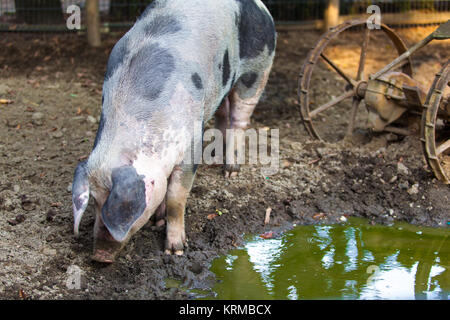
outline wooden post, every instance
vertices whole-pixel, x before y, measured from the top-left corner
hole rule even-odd
[[[324,13],[324,31],[326,31],[330,28],[335,26],[338,25],[339,17],[339,0],[327,0],[326,5],[326,7]]]
[[[100,28],[99,4],[98,0],[87,0],[86,3],[87,27],[88,44],[92,47],[98,47],[101,45]]]

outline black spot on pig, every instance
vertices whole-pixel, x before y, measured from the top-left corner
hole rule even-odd
[[[175,61],[173,56],[168,49],[161,47],[156,42],[141,49],[132,59],[130,64],[129,73],[131,75],[132,85],[136,94],[145,98],[151,101],[157,99],[160,95],[175,68]]]
[[[230,91],[232,87],[233,88],[236,82],[236,73],[234,73],[232,79],[230,87]]]
[[[101,138],[102,132],[104,128],[105,121],[103,112],[102,111],[100,118],[99,124],[96,136],[93,147],[94,150]]]
[[[253,58],[259,55],[264,49],[267,46],[269,53],[273,52],[275,48],[275,29],[273,19],[266,11],[262,9],[252,0],[236,0],[240,6],[240,14],[238,28],[239,34],[240,58]]]
[[[117,69],[124,61],[124,59],[127,53],[127,48],[128,42],[126,37],[122,37],[115,45],[112,50],[108,61],[107,68],[105,76],[105,80],[106,80],[112,76]]]
[[[177,32],[181,30],[181,26],[178,20],[172,16],[168,15],[157,15],[152,20],[151,18],[144,27],[144,31],[147,37],[157,37],[162,36],[168,34],[172,34]]]
[[[103,222],[113,237],[118,241],[122,241],[127,235],[133,225],[143,213],[146,207],[145,184],[143,180],[143,176],[138,175],[134,167],[130,166],[123,166],[112,170],[112,186],[111,191],[102,209],[102,218]]]
[[[191,79],[197,89],[199,89],[199,90],[203,88],[202,80],[200,76],[199,77],[198,73],[194,73],[193,75],[192,73]]]
[[[230,77],[230,68],[229,53],[227,49],[224,54],[223,61],[223,74],[222,72],[223,77],[222,78],[223,82],[223,86],[225,87]]]
[[[256,81],[258,74],[254,72],[249,72],[247,73],[246,73],[241,76],[241,80],[244,85],[248,88],[251,88],[254,84]]]

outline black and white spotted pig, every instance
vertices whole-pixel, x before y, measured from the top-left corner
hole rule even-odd
[[[94,261],[113,262],[116,255],[127,242],[155,213],[159,219],[165,211],[167,236],[165,246],[167,253],[182,254],[186,244],[184,217],[186,201],[193,182],[196,168],[187,149],[202,143],[202,133],[195,135],[192,129],[197,122],[204,123],[215,114],[217,127],[223,130],[227,128],[246,128],[250,122],[250,117],[265,87],[273,61],[276,39],[273,18],[260,0],[154,0],[131,29],[117,42],[110,55],[103,87],[102,113],[93,149],[88,159],[80,163],[75,171],[72,191],[74,214],[74,232],[78,234],[80,220],[88,204],[89,194],[95,199],[96,215],[94,230]],[[238,168],[228,165],[226,176],[235,175]]]

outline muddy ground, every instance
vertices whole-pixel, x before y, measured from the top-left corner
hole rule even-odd
[[[389,134],[372,134],[362,131],[356,140],[350,143],[328,144],[312,140],[301,123],[296,102],[297,77],[309,48],[313,46],[320,33],[311,31],[280,31],[274,67],[263,99],[255,112],[252,125],[256,128],[267,127],[280,129],[280,168],[277,174],[266,177],[261,174],[259,166],[244,166],[239,177],[226,180],[217,166],[200,166],[187,208],[186,225],[189,247],[183,257],[163,255],[164,232],[149,225],[133,238],[113,265],[104,266],[90,261],[92,249],[93,207],[89,207],[80,228],[82,234],[78,240],[73,236],[70,186],[75,165],[89,155],[96,134],[101,103],[101,88],[108,54],[120,35],[108,35],[101,49],[88,49],[84,36],[0,34],[0,98],[12,100],[11,104],[0,104],[0,299],[185,299],[192,295],[183,289],[165,287],[165,278],[179,279],[184,287],[209,289],[215,281],[207,268],[213,258],[240,244],[244,233],[261,233],[269,230],[280,231],[295,224],[339,223],[342,216],[366,216],[370,223],[389,224],[397,220],[428,226],[447,227],[450,216],[450,189],[436,179],[425,164],[418,138],[413,136],[404,138]],[[419,77],[429,84],[450,50],[447,42],[429,45],[414,58]],[[409,45],[432,31],[434,27],[399,30]],[[81,288],[69,289],[66,282],[74,277],[73,270],[81,270]],[[270,225],[264,226],[265,211],[272,207]],[[389,62],[383,54],[373,59],[381,63]],[[210,220],[206,217],[217,210],[223,213]]]

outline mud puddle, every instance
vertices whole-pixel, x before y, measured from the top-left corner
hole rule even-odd
[[[372,225],[364,218],[350,218],[346,224],[299,226],[274,239],[263,239],[258,235],[250,237],[243,247],[213,261],[211,271],[215,273],[218,280],[212,294],[198,293],[198,298],[215,299],[398,299],[450,299],[450,230],[446,229],[414,226],[404,223],[396,223],[390,226]]]

